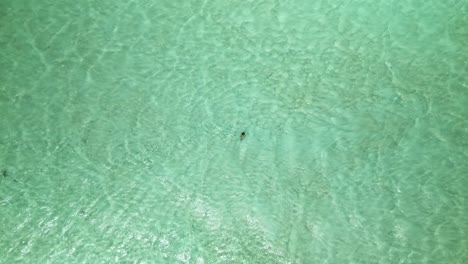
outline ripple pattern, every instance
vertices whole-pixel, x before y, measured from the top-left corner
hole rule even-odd
[[[460,263],[466,262],[468,252],[466,200],[468,144],[467,13],[467,1],[285,1],[281,0],[229,1],[192,0],[183,2],[146,0],[117,3],[113,1],[4,1],[0,6],[0,171],[0,263],[95,263]],[[240,142],[239,135],[245,130],[247,137]]]

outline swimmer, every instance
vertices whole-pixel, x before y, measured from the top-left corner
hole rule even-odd
[[[246,135],[245,132],[242,132],[240,136],[240,140],[243,140],[244,139]]]

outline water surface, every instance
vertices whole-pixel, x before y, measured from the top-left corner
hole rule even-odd
[[[468,148],[468,3],[464,1],[308,1],[304,0],[216,1],[83,1],[59,1],[3,0],[0,9],[0,170],[0,263],[167,263],[466,263],[468,256],[467,224]],[[246,139],[239,141],[240,132],[246,131]]]

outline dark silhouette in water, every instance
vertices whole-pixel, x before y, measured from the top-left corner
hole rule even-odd
[[[2,172],[3,177],[7,177],[8,176],[8,172],[7,169],[3,169]]]
[[[240,136],[240,140],[243,140],[244,139],[246,135],[245,132],[242,132]]]

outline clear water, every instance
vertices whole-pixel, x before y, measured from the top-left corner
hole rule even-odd
[[[468,2],[464,0],[353,1],[267,0],[174,1],[170,0],[104,1],[2,0],[0,10],[0,170],[0,263],[443,263],[459,264],[468,262],[468,224],[467,201],[468,167]],[[242,130],[248,134],[243,141],[238,140]]]

